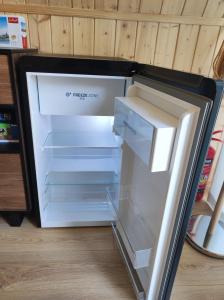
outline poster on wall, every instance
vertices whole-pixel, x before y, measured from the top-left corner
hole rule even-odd
[[[24,17],[18,16],[12,16],[0,15],[0,48],[27,48],[27,25],[25,20]]]

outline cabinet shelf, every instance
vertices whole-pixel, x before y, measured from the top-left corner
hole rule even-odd
[[[20,151],[20,147],[19,140],[0,140],[0,153],[19,153]]]

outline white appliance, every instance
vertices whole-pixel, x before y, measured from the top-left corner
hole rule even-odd
[[[173,274],[176,269],[175,250],[180,254],[186,227],[199,175],[218,105],[221,94],[221,87],[215,89],[214,98],[206,96],[204,85],[217,86],[214,81],[201,77],[138,64],[130,62],[116,61],[100,60],[31,56],[20,59],[19,72],[21,84],[21,111],[24,135],[27,142],[28,164],[30,169],[31,183],[34,190],[41,227],[100,226],[111,226],[130,275],[138,299],[164,299],[168,296]]]

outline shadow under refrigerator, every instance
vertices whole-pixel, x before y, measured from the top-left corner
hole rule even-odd
[[[196,191],[199,178],[222,95],[223,85],[221,81],[216,81],[196,75],[184,73],[118,59],[28,55],[20,59],[18,67],[20,86],[20,105],[22,113],[22,124],[27,146],[30,181],[35,210],[41,227],[101,226],[110,225],[125,263],[138,299],[169,299]]]

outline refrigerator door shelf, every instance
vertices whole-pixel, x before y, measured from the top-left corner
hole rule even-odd
[[[143,161],[143,162],[149,166],[151,172],[159,172],[168,170],[175,137],[177,123],[174,117],[146,101],[138,97],[120,97],[115,99],[115,110],[114,131],[121,136],[130,147]]]
[[[131,235],[127,236],[120,222],[119,221],[115,224],[119,232],[122,239],[131,261],[134,269],[139,269],[144,268],[149,266],[152,253],[153,245],[152,240],[149,240],[145,239],[146,235],[142,235],[140,231],[137,236],[135,230]],[[134,222],[140,222],[140,220],[134,218]],[[137,224],[136,228],[140,228],[139,224]],[[142,225],[141,228],[145,228]]]

